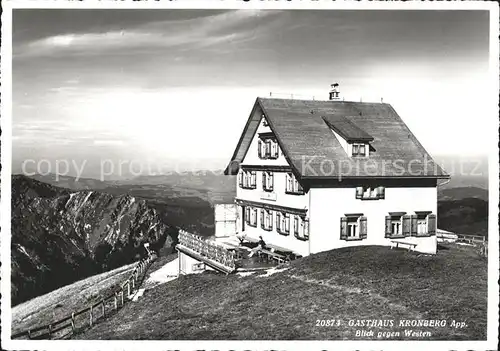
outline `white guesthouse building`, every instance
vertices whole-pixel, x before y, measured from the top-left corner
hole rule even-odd
[[[391,245],[391,241],[411,243],[415,250],[426,253],[436,253],[437,187],[440,181],[449,177],[433,160],[395,111],[390,104],[337,101],[338,94],[331,93],[328,101],[257,98],[225,174],[237,175],[237,191],[235,201],[237,206],[236,233],[257,239],[261,235],[265,242],[289,249],[302,256],[346,246],[369,245]]]

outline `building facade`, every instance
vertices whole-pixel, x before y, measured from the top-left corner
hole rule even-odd
[[[235,202],[237,206],[236,233],[257,239],[261,235],[265,242],[288,249],[301,256],[347,246],[364,245],[391,245],[398,241],[421,252],[436,253],[437,189],[440,180],[449,177],[435,163],[390,105],[336,101],[318,101],[257,98],[226,173],[237,174],[237,190]]]

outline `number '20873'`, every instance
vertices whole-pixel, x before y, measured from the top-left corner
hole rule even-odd
[[[323,320],[316,320],[316,326],[323,327],[336,326],[340,326],[342,321],[333,319],[327,320],[321,319]]]

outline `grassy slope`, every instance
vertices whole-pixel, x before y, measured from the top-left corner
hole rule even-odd
[[[125,266],[81,280],[25,302],[12,308],[12,331],[15,333],[34,327],[49,323],[63,318],[69,315],[74,311],[82,309],[104,297],[110,294],[114,288],[126,280],[134,267],[136,263]]]
[[[147,291],[138,302],[130,304],[113,316],[77,337],[87,339],[355,339],[354,333],[357,328],[348,326],[349,319],[394,319],[396,324],[401,319],[423,318],[428,319],[466,320],[469,326],[461,331],[449,327],[426,329],[433,333],[432,339],[485,339],[487,302],[487,262],[468,249],[441,250],[436,256],[424,256],[384,247],[360,247],[341,249],[310,256],[292,263],[290,269],[267,277],[253,275],[245,277],[209,274],[185,276]],[[341,319],[344,325],[332,327],[315,327],[317,319]],[[372,328],[375,332],[379,330],[402,331],[398,326],[391,329]]]

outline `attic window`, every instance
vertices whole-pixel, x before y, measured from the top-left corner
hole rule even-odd
[[[278,144],[276,139],[272,133],[268,134],[269,133],[262,133],[259,135],[258,146],[258,155],[260,159],[277,159],[279,156],[279,149]]]
[[[262,124],[264,127],[268,127],[269,125],[267,119],[266,120],[265,115],[262,115]]]

